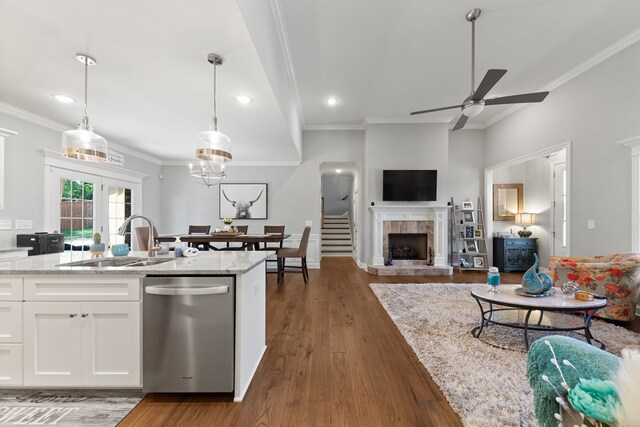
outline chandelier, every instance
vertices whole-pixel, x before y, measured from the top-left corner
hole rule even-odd
[[[219,184],[222,180],[226,178],[226,174],[224,171],[224,166],[225,165],[209,161],[201,161],[199,166],[194,167],[193,164],[189,164],[189,174],[198,179],[198,182],[209,187]]]

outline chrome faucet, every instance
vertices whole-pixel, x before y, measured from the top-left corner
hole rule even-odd
[[[154,225],[152,221],[148,217],[141,215],[134,214],[127,218],[118,230],[118,235],[124,236],[126,232],[126,228],[129,223],[134,219],[140,218],[145,220],[149,225],[148,250],[148,257],[154,257],[155,253],[159,248],[154,247],[154,243],[153,239],[154,235]]]

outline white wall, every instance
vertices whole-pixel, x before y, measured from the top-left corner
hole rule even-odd
[[[524,185],[524,212],[532,213],[536,213],[536,224],[527,228],[532,232],[532,237],[537,238],[538,251],[538,255],[540,259],[540,265],[546,266],[551,252],[551,244],[550,240],[551,232],[551,224],[550,215],[551,209],[550,164],[549,159],[542,157],[525,162],[524,166],[525,174]],[[520,230],[520,225],[515,227]]]
[[[640,97],[640,86],[637,81],[640,70],[640,43],[636,43],[574,79],[552,91],[543,103],[527,106],[487,129],[485,136],[487,167],[572,140],[572,152],[568,153],[571,162],[570,183],[571,192],[570,233],[571,256],[587,255],[606,254],[631,250],[631,166],[629,148],[620,146],[616,142],[640,134],[639,110],[637,101]],[[596,220],[596,230],[590,230],[586,227],[588,218]]]
[[[44,171],[42,149],[61,150],[61,132],[2,113],[0,113],[0,128],[5,128],[19,133],[6,139],[4,172],[5,176],[5,209],[0,211],[0,219],[11,219],[14,227],[16,219],[33,220],[34,230],[20,230],[0,231],[0,248],[16,246],[15,234],[54,230],[44,230],[44,201],[46,194],[44,179]],[[125,154],[125,168],[150,175],[143,180],[143,201],[142,212],[151,216],[153,220],[161,223],[160,196],[158,175],[160,171],[160,166]]]

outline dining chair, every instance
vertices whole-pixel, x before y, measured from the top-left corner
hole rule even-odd
[[[288,268],[300,269],[302,273],[304,282],[306,284],[309,278],[306,257],[307,250],[311,227],[306,226],[303,232],[298,248],[282,248],[277,250],[278,272],[278,278],[277,282],[281,283],[284,279],[286,268],[286,258],[300,258],[301,266],[291,266]]]
[[[211,226],[209,225],[189,225],[188,230],[188,234],[191,235],[201,235],[199,234],[205,235],[210,233],[210,230]],[[204,244],[199,244],[189,243],[188,246],[206,249]]]
[[[240,246],[231,246],[231,242],[227,242],[225,251],[226,250],[243,251],[247,249],[247,244],[242,242]],[[248,230],[248,225],[238,225],[234,227],[237,228],[238,232],[243,234],[247,234]]]
[[[139,250],[144,251],[148,250],[149,231],[149,227],[143,226],[145,227],[135,227],[135,231],[138,244]],[[155,242],[156,237],[157,239],[158,234],[157,230],[154,225],[153,229],[154,239]]]
[[[264,234],[275,234],[284,235],[285,229],[285,225],[265,225],[263,230]],[[283,248],[283,239],[279,243],[275,243],[265,242],[259,250],[272,250],[277,252],[278,250]],[[277,259],[267,259],[265,263],[278,263]],[[271,271],[267,270],[267,273],[278,273],[279,269],[275,271]]]

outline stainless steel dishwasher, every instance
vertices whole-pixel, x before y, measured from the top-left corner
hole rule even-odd
[[[143,279],[144,292],[143,301],[143,388],[145,392],[205,392],[231,392],[234,388],[234,304],[235,278],[231,276],[217,277],[150,277]]]

